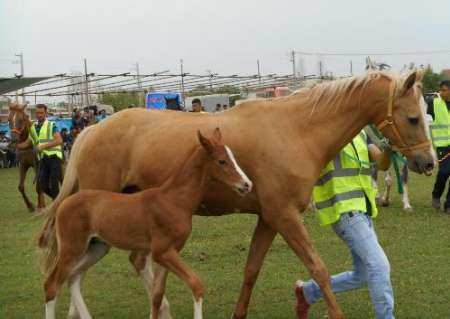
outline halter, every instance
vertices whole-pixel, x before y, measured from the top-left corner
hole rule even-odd
[[[399,132],[395,123],[394,118],[392,115],[394,95],[396,90],[396,81],[392,79],[389,88],[389,94],[387,116],[382,122],[377,125],[377,128],[383,133],[383,129],[390,128],[397,140],[400,144],[400,146],[394,146],[397,150],[403,153],[405,151],[409,153],[414,150],[423,149],[428,148],[431,144],[431,140],[427,140],[423,142],[414,145],[410,145],[405,143]]]

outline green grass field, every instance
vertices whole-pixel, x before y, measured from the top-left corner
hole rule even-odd
[[[429,208],[430,194],[434,178],[413,175],[410,187],[411,203],[415,209],[413,213],[402,212],[400,197],[394,193],[392,207],[382,209],[375,223],[379,238],[391,262],[393,283],[396,301],[396,318],[450,319],[450,216],[438,213]],[[27,212],[17,190],[18,169],[0,169],[0,318],[44,318],[43,277],[39,271],[38,256],[34,243],[36,234],[43,220]],[[206,286],[204,309],[205,318],[230,318],[239,291],[250,239],[257,218],[250,215],[232,215],[218,218],[195,217],[192,236],[183,252],[185,258],[201,276]],[[128,262],[127,254],[113,249],[110,254],[92,268],[86,277],[83,289],[85,299],[94,318],[148,318],[149,308],[145,291]],[[281,238],[277,237],[267,257],[253,294],[249,310],[249,318],[294,318],[294,306],[293,283],[298,279],[308,279],[307,272]],[[319,227],[312,213],[306,215],[307,226],[318,250],[332,273],[349,269],[351,262],[347,250],[330,229]],[[373,312],[367,288],[338,295],[338,299],[347,318],[373,318]],[[167,294],[175,318],[191,318],[193,307],[190,292],[177,278],[170,275]],[[65,287],[58,303],[58,318],[65,318],[68,310],[68,292]],[[321,301],[312,308],[311,318],[326,318],[326,311]],[[29,177],[27,189],[34,199],[33,188]]]

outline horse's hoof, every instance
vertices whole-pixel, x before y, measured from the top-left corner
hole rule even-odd
[[[32,204],[31,206],[28,206],[28,211],[31,213],[35,212],[35,208]]]
[[[386,207],[388,207],[390,204],[391,203],[387,200],[382,200],[381,202],[381,206]]]
[[[414,210],[410,205],[409,207],[405,207],[403,208],[405,212],[413,212]]]

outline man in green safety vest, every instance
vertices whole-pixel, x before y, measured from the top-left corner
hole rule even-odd
[[[439,167],[435,183],[432,194],[432,205],[434,208],[439,210],[441,207],[440,199],[445,190],[447,181],[450,175],[450,116],[449,112],[450,108],[450,80],[445,80],[440,83],[440,90],[438,96],[432,100],[432,105],[429,105],[428,112],[433,118],[433,122],[430,126],[431,137],[438,157]],[[446,200],[444,204],[444,211],[448,214],[450,214],[450,188],[447,193]]]
[[[332,290],[337,293],[368,286],[377,319],[394,319],[394,300],[390,277],[390,265],[387,257],[379,243],[372,222],[378,213],[375,201],[376,191],[372,184],[371,175],[371,160],[376,160],[379,169],[386,170],[389,166],[389,148],[384,153],[368,139],[365,132],[361,131],[322,171],[313,191],[313,196],[317,216],[322,226],[331,225],[334,231],[349,248],[353,262],[353,270],[340,273],[331,277]],[[322,297],[321,289],[313,279],[306,282],[296,281],[295,292],[297,300],[296,311],[299,319],[308,319],[309,307]]]
[[[24,142],[17,145],[20,150],[28,147],[32,144],[39,161],[37,182],[44,192],[53,199],[55,199],[59,192],[59,184],[62,179],[62,159],[63,161],[62,146],[63,142],[55,124],[47,119],[47,106],[44,104],[36,104],[35,114],[37,121],[32,124],[28,139]]]

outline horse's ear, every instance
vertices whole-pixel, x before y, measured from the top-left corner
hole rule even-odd
[[[366,58],[366,69],[367,71],[371,71],[376,70],[376,67],[374,63],[368,55]]]
[[[214,150],[214,146],[212,142],[207,138],[202,135],[199,129],[197,132],[198,139],[200,143],[207,152],[211,154]]]
[[[418,70],[417,69],[416,76],[416,82],[422,82],[423,78],[424,78],[425,74],[427,71],[427,69],[422,68]]]
[[[412,88],[415,83],[417,79],[417,71],[413,71],[408,75],[406,79],[403,83],[403,85],[402,89],[400,93],[402,93],[399,95],[403,95],[405,94]]]
[[[25,102],[25,103],[21,105],[21,109],[24,110],[25,110],[29,102]]]
[[[216,127],[213,133],[213,137],[217,142],[221,142],[222,138],[222,135],[219,127]]]

